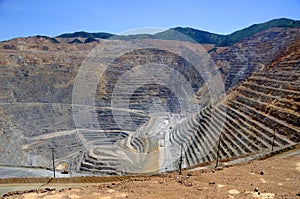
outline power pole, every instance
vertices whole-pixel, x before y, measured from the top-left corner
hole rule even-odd
[[[218,144],[217,152],[216,157],[217,155],[216,159],[216,163],[215,168],[217,168],[219,159],[219,155],[220,147],[222,136],[222,132],[221,132],[219,137]]]
[[[179,161],[179,173],[181,176],[182,172],[182,167],[183,157],[182,153],[183,143],[181,146],[180,158]]]
[[[52,152],[52,158],[53,168],[54,174],[53,172],[54,178],[56,178],[55,169],[55,165],[54,152],[54,148],[51,148]]]

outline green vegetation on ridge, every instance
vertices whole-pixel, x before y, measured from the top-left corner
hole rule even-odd
[[[254,24],[248,27],[238,31],[232,33],[228,35],[226,35],[225,39],[221,41],[221,42],[217,44],[221,46],[231,45],[236,43],[240,41],[245,38],[250,37],[258,33],[269,29],[275,27],[282,27],[293,28],[300,27],[300,21],[297,21],[289,19],[283,18],[279,18],[281,19],[276,19],[263,23],[258,24]]]
[[[69,33],[63,34],[57,37],[65,38],[76,37],[90,38],[90,40],[97,38],[104,39],[108,39],[110,38],[123,40],[138,39],[154,39],[175,40],[196,42],[204,44],[214,44],[218,46],[229,46],[234,44],[244,39],[252,36],[256,34],[274,27],[299,28],[300,28],[300,20],[294,20],[283,18],[279,19],[275,19],[264,23],[256,24],[250,26],[241,30],[234,32],[230,34],[226,35],[217,34],[199,30],[188,27],[185,28],[181,27],[172,28],[162,32],[153,35],[147,34],[127,35],[129,36],[120,35],[116,35],[108,33],[90,33],[82,31],[81,32]],[[178,34],[178,32],[183,34]]]
[[[115,35],[108,33],[101,33],[103,32],[95,33],[90,33],[82,31],[79,32],[70,33],[66,33],[58,36],[60,38],[68,38],[77,37],[90,38],[94,38],[107,39]]]

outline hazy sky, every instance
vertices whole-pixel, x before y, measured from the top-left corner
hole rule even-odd
[[[41,35],[56,36],[68,32],[82,31],[118,33],[132,29],[150,27],[170,28],[179,26],[184,27],[191,27],[216,33],[227,34],[255,23],[261,23],[276,18],[284,17],[294,19],[300,19],[300,0],[184,0],[180,1],[172,0],[73,0],[47,0],[0,0],[0,41],[16,37],[25,36]]]

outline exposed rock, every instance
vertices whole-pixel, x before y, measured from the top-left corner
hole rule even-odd
[[[74,123],[72,93],[78,70],[88,54],[97,44],[104,48],[121,41],[85,42],[81,45],[67,44],[71,38],[59,38],[55,40],[45,37],[18,38],[0,43],[0,138],[0,164],[51,167],[51,148],[55,148],[56,163],[67,162],[70,170],[99,174],[120,175],[138,172],[166,171],[177,169],[181,158],[183,168],[214,161],[218,155],[219,159],[227,160],[290,146],[300,142],[299,99],[300,90],[299,69],[300,52],[299,29],[289,28],[273,28],[253,36],[226,48],[211,50],[210,54],[223,78],[227,97],[215,104],[210,103],[209,91],[203,78],[190,63],[174,53],[159,49],[139,49],[120,56],[108,67],[96,88],[94,118],[84,118],[88,121],[83,124]],[[171,66],[189,81],[197,95],[194,100],[203,108],[187,117],[180,115],[181,111],[180,102],[170,90],[160,85],[144,84],[131,93],[128,110],[110,108],[114,89],[121,77],[135,67],[150,63],[157,63]],[[170,158],[165,165],[159,165],[159,156]],[[129,114],[130,120],[116,121],[117,116],[122,117]],[[157,116],[163,108],[170,114]],[[142,131],[149,133],[147,138],[140,136]],[[183,148],[181,153],[173,153],[174,148],[179,149]],[[125,101],[118,97],[118,105]],[[219,154],[216,153],[219,138]],[[124,127],[120,128],[120,122]],[[84,107],[89,111],[89,107]]]

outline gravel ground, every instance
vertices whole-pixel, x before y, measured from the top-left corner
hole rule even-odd
[[[47,189],[43,188],[39,190],[34,189],[30,191],[14,193],[9,194],[4,198],[31,198],[29,199],[42,198],[49,199],[53,198],[57,199],[72,198],[97,198],[101,199],[118,198],[154,198],[158,199],[163,198],[300,198],[300,160],[299,149],[291,151],[263,160],[256,160],[246,164],[242,164],[218,169],[211,169],[192,171],[184,171],[181,176],[177,173],[164,174],[159,176],[139,177],[135,177],[124,181],[100,184],[90,184],[87,186],[77,184],[77,188],[71,185],[64,185],[63,190],[58,186],[56,187],[52,185],[52,189]]]

